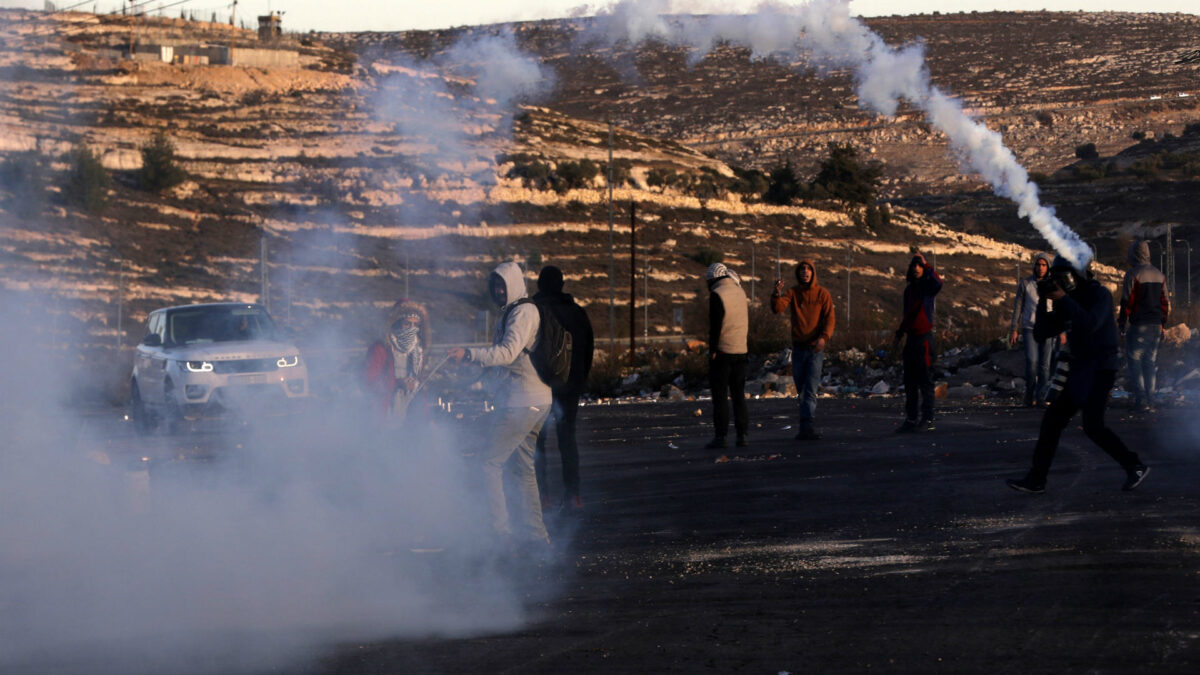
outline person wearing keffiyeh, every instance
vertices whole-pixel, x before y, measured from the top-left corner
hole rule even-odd
[[[364,388],[374,400],[376,408],[389,425],[400,426],[405,422],[408,407],[416,393],[426,350],[429,344],[429,332],[427,312],[421,304],[401,299],[388,312],[381,337],[368,347],[366,370],[364,376]]]

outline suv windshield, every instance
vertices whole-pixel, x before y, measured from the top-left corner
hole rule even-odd
[[[166,344],[181,345],[250,340],[276,340],[276,328],[266,311],[259,307],[251,306],[211,306],[186,308],[169,312],[166,318]]]

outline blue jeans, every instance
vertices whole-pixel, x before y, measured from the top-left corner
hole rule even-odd
[[[507,536],[512,533],[503,485],[503,469],[511,461],[511,469],[515,476],[518,493],[515,500],[520,510],[522,530],[518,539],[539,542],[549,540],[543,520],[534,465],[534,457],[537,438],[549,413],[549,406],[500,408],[495,411],[497,416],[490,429],[484,456],[485,491],[494,529],[500,535]]]
[[[1137,324],[1129,326],[1126,335],[1126,356],[1130,385],[1137,403],[1149,403],[1156,392],[1156,357],[1162,330],[1160,324]]]
[[[1026,363],[1025,376],[1026,385],[1025,400],[1026,405],[1032,404],[1035,400],[1040,403],[1046,400],[1050,382],[1051,363],[1055,338],[1039,341],[1034,338],[1033,328],[1023,329],[1022,336],[1024,343]]]
[[[822,373],[824,352],[815,352],[812,348],[794,344],[792,356],[792,374],[796,386],[799,403],[799,419],[801,428],[812,428],[815,417],[815,412]]]

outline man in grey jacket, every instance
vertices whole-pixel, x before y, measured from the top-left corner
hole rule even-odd
[[[1046,254],[1039,252],[1033,258],[1033,273],[1018,282],[1011,325],[1010,346],[1015,346],[1020,338],[1024,344],[1026,364],[1024,406],[1039,406],[1045,403],[1049,389],[1051,363],[1055,338],[1037,340],[1034,336],[1036,312],[1039,300],[1037,283],[1046,278],[1050,268],[1050,259]]]
[[[535,304],[517,302],[527,296],[523,272],[516,263],[506,262],[496,267],[489,277],[489,296],[502,309],[494,333],[492,346],[487,348],[454,349],[448,354],[451,359],[468,361],[484,367],[485,382],[495,396],[496,417],[486,439],[484,454],[485,490],[494,528],[498,535],[513,544],[529,547],[535,551],[549,549],[549,537],[543,521],[534,466],[534,454],[537,440],[552,405],[552,391],[537,374],[530,357],[538,338],[540,316]],[[510,525],[503,485],[503,468],[510,458],[517,481],[520,529],[515,535]]]

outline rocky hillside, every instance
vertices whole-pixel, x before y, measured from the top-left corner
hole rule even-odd
[[[100,346],[136,341],[146,312],[168,303],[232,299],[262,299],[310,345],[350,344],[372,331],[380,310],[405,293],[433,306],[435,338],[444,341],[481,339],[490,320],[482,293],[487,272],[502,259],[560,265],[603,336],[628,336],[632,305],[637,335],[697,333],[705,312],[702,272],[708,260],[721,255],[760,297],[802,257],[813,257],[841,312],[844,344],[876,342],[895,319],[903,266],[914,247],[931,254],[949,282],[941,303],[947,336],[995,335],[1007,312],[1007,290],[1028,256],[1028,238],[947,225],[913,208],[885,207],[891,222],[867,226],[861,213],[834,204],[772,207],[732,189],[742,167],[766,167],[786,155],[803,168],[832,140],[853,141],[886,170],[888,195],[895,199],[926,189],[941,194],[973,184],[959,177],[937,137],[910,113],[891,123],[858,113],[845,78],[820,80],[725,49],[688,69],[673,48],[660,47],[573,59],[554,41],[577,25],[569,21],[517,25],[519,42],[538,51],[560,73],[554,95],[511,116],[471,90],[472,82],[429,62],[451,41],[450,33],[308,36],[286,44],[300,52],[302,68],[183,66],[106,57],[130,28],[92,15],[0,11],[0,143],[5,169],[0,198],[0,274],[9,303],[32,317],[48,316],[56,338]],[[880,20],[872,25],[897,42],[926,36],[934,75],[987,113],[1034,169],[1050,172],[1070,163],[1077,143],[1093,139],[1106,155],[1123,146],[1130,130],[1181,132],[1195,98],[1148,101],[1146,76],[1127,74],[1129,46],[1116,38],[1147,25],[1161,61],[1186,39],[1174,16],[993,14]],[[62,193],[71,149],[82,143],[95,150],[114,178],[105,206],[89,212]],[[188,180],[158,194],[139,185],[140,147],[159,131],[173,142]],[[952,51],[1016,32],[1007,22],[1045,24],[1054,30],[1041,53],[1008,47],[969,52],[989,56],[986,68]],[[211,24],[160,19],[137,25],[150,38],[251,41],[251,36]],[[607,115],[614,120],[614,229],[609,230]],[[1103,78],[1064,92],[1058,84],[1090,74]],[[1099,82],[1129,82],[1103,99],[1094,96]],[[609,321],[610,263],[616,270],[614,322]],[[641,79],[624,79],[619,64],[635,62]],[[1053,64],[1058,75],[1044,74],[1034,58]],[[1031,60],[1002,68],[997,56]],[[1061,53],[1083,60],[1068,70]]]

